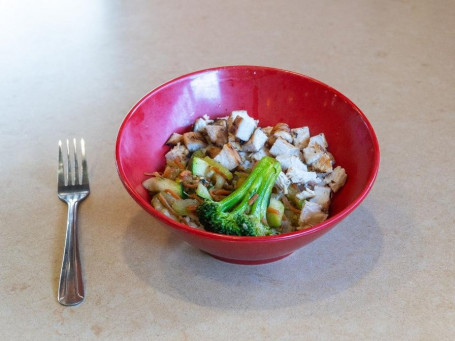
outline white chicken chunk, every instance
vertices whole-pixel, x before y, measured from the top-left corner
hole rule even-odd
[[[172,161],[178,159],[182,161],[186,160],[189,154],[189,150],[183,145],[179,143],[176,145],[164,155],[167,162]]]
[[[317,161],[325,152],[325,148],[316,143],[312,144],[314,145],[309,145],[305,148],[303,150],[303,156],[306,164],[310,165]]]
[[[253,117],[248,116],[247,111],[243,110],[239,110],[237,111],[233,111],[229,119],[229,131],[237,138],[243,141],[248,141],[253,133],[257,126],[257,121],[252,118]]]
[[[306,201],[301,211],[299,219],[299,226],[296,228],[299,230],[307,228],[313,226],[322,222],[327,219],[328,215],[322,211],[322,206],[315,202]]]
[[[237,153],[239,154],[241,161],[239,167],[240,169],[247,170],[252,168],[253,166],[253,162],[247,157],[249,156],[247,152],[246,152],[241,151]]]
[[[333,170],[331,154],[325,153],[319,157],[317,161],[315,161],[312,165],[314,170],[318,172],[324,173],[328,173],[332,171]]]
[[[193,126],[193,131],[196,132],[205,132],[205,129],[207,125],[213,122],[214,121],[210,119],[208,115],[204,115],[204,116],[199,118],[195,120],[195,122]]]
[[[299,169],[303,171],[307,171],[308,169],[306,165],[302,162],[298,156],[292,155],[279,155],[275,157],[277,161],[280,162],[282,169],[286,171],[287,169],[292,168]]]
[[[331,191],[330,187],[324,186],[314,186],[314,197],[309,200],[312,202],[318,203],[321,206],[323,211],[326,212],[328,211],[330,205],[331,195]]]
[[[268,141],[266,142],[270,145],[273,145],[277,138],[280,138],[292,144],[293,140],[293,135],[292,137],[291,131],[288,125],[288,124],[280,122],[276,124],[276,125],[272,127],[268,127],[264,128],[265,132],[268,137]]]
[[[182,142],[182,135],[174,132],[171,135],[168,139],[165,144],[170,146],[174,146],[181,142]]]
[[[293,144],[300,149],[306,148],[308,144],[310,139],[310,133],[309,129],[306,125],[305,127],[291,129],[291,132],[293,136]]]
[[[313,147],[316,143],[317,144],[323,148],[325,150],[328,146],[327,140],[326,139],[324,133],[320,133],[320,134],[310,137],[308,145],[309,147]]]
[[[254,161],[258,161],[262,159],[264,157],[269,155],[268,150],[267,152],[266,148],[262,148],[257,152],[250,154],[249,158]]]
[[[315,196],[315,192],[312,190],[308,188],[305,188],[303,191],[295,195],[299,200],[303,200],[307,199],[312,198]]]
[[[317,176],[317,173],[315,172],[310,171],[310,172],[295,168],[289,168],[286,173],[287,177],[292,181],[290,182],[294,183],[311,184],[315,184],[320,182],[320,181]]]
[[[193,152],[202,148],[206,147],[207,145],[203,136],[200,132],[188,132],[183,134],[183,141],[185,145],[190,152]]]
[[[260,150],[264,145],[268,138],[266,134],[259,128],[256,128],[250,138],[243,146],[243,150],[247,152],[256,152]]]
[[[233,110],[228,118],[229,119],[233,122],[237,116],[245,117],[249,116],[247,112],[247,110]]]
[[[282,172],[280,172],[275,182],[275,184],[284,194],[288,194],[288,187],[290,186],[291,182],[287,176]]]
[[[272,135],[273,127],[271,126],[265,126],[267,127],[263,127],[261,128],[265,134],[269,137]]]
[[[227,127],[222,125],[214,124],[210,124],[205,127],[206,133],[209,140],[211,142],[217,146],[221,147],[228,142],[228,140]]]
[[[236,137],[231,134],[228,134],[228,142],[234,150],[241,151],[242,149],[242,145],[234,138]]]
[[[293,139],[291,134],[289,132],[285,131],[278,131],[273,134],[276,138],[281,138],[288,142],[292,144],[293,143]]]
[[[274,156],[283,155],[293,155],[298,156],[300,152],[298,148],[281,138],[277,138],[270,149],[270,153]]]
[[[337,192],[346,182],[347,178],[347,175],[345,169],[339,166],[337,166],[332,172],[325,177],[324,182],[331,188],[333,192]]]
[[[231,170],[235,168],[240,165],[242,161],[240,156],[236,150],[235,150],[229,143],[224,145],[222,149],[219,154],[215,156],[214,160],[218,162],[223,166],[229,170]]]

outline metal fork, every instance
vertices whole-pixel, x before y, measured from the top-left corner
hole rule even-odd
[[[67,225],[64,250],[58,292],[58,302],[63,305],[76,305],[82,302],[85,298],[81,264],[79,252],[77,226],[77,214],[78,204],[88,196],[90,192],[87,167],[87,163],[85,155],[85,142],[81,138],[80,145],[81,166],[79,160],[76,139],[73,139],[72,153],[70,150],[70,142],[66,139],[66,157],[64,157],[62,150],[62,141],[59,141],[58,182],[58,197],[67,203],[68,207]]]

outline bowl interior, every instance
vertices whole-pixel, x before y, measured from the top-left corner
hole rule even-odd
[[[324,133],[329,143],[329,150],[334,156],[338,164],[345,168],[348,175],[348,182],[334,197],[330,210],[330,216],[345,215],[357,206],[368,192],[374,181],[379,163],[379,151],[376,138],[370,124],[358,108],[341,93],[316,80],[291,72],[266,67],[237,66],[204,70],[178,78],[159,87],[144,97],[130,112],[125,119],[119,131],[116,149],[117,165],[121,179],[129,192],[138,203],[151,213],[155,213],[149,204],[149,195],[141,184],[144,179],[144,173],[164,169],[164,155],[169,149],[164,143],[172,132],[183,132],[189,130],[196,118],[205,115],[216,117],[228,115],[232,110],[245,109],[250,115],[259,120],[260,126],[274,125],[279,122],[286,122],[291,127],[309,126],[311,135]]]

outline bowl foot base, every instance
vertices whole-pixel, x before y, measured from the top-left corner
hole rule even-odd
[[[209,255],[216,259],[221,260],[221,261],[235,264],[250,265],[257,265],[269,263],[277,261],[283,259],[293,253],[291,251],[291,253],[281,256],[273,258],[268,259],[256,260],[250,260],[234,259],[226,258],[214,255],[209,253]]]

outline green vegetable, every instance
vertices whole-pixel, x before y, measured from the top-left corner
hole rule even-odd
[[[206,161],[198,157],[194,157],[192,163],[192,174],[196,176],[203,177],[207,175],[210,166]]]
[[[287,197],[298,209],[302,209],[303,201],[304,200],[298,199],[297,195],[300,191],[297,186],[296,184],[291,184],[288,189],[288,192]]]
[[[217,202],[207,199],[199,205],[196,211],[200,221],[206,230],[222,234],[245,236],[262,236],[272,234],[271,228],[266,223],[266,211],[268,206],[271,193],[277,177],[281,170],[280,163],[270,157],[264,157],[258,163],[251,173],[242,184],[231,194],[219,202]]]
[[[235,172],[236,178],[237,178],[235,182],[235,188],[238,188],[245,180],[248,177],[249,173],[243,172],[237,172],[239,171]]]
[[[206,199],[211,199],[211,196],[207,188],[206,188],[200,181],[196,190],[196,194],[200,197]]]
[[[164,192],[165,190],[169,190],[175,193],[181,197],[183,197],[183,188],[181,184],[176,182],[176,181],[166,178],[162,177],[151,177],[143,182],[143,185],[148,191],[153,192]]]
[[[284,211],[284,206],[282,202],[274,198],[271,198],[270,201],[269,205],[269,209],[267,211],[267,221],[270,227],[277,227],[281,226],[282,222],[282,219]]]
[[[202,158],[206,155],[205,154],[201,149],[197,149],[199,150],[194,151],[192,155],[192,156]]]
[[[198,202],[197,200],[193,199],[183,199],[181,200],[175,200],[172,206],[176,213],[180,215],[188,215],[195,211],[193,210],[195,209],[192,210],[189,208],[197,206]]]

